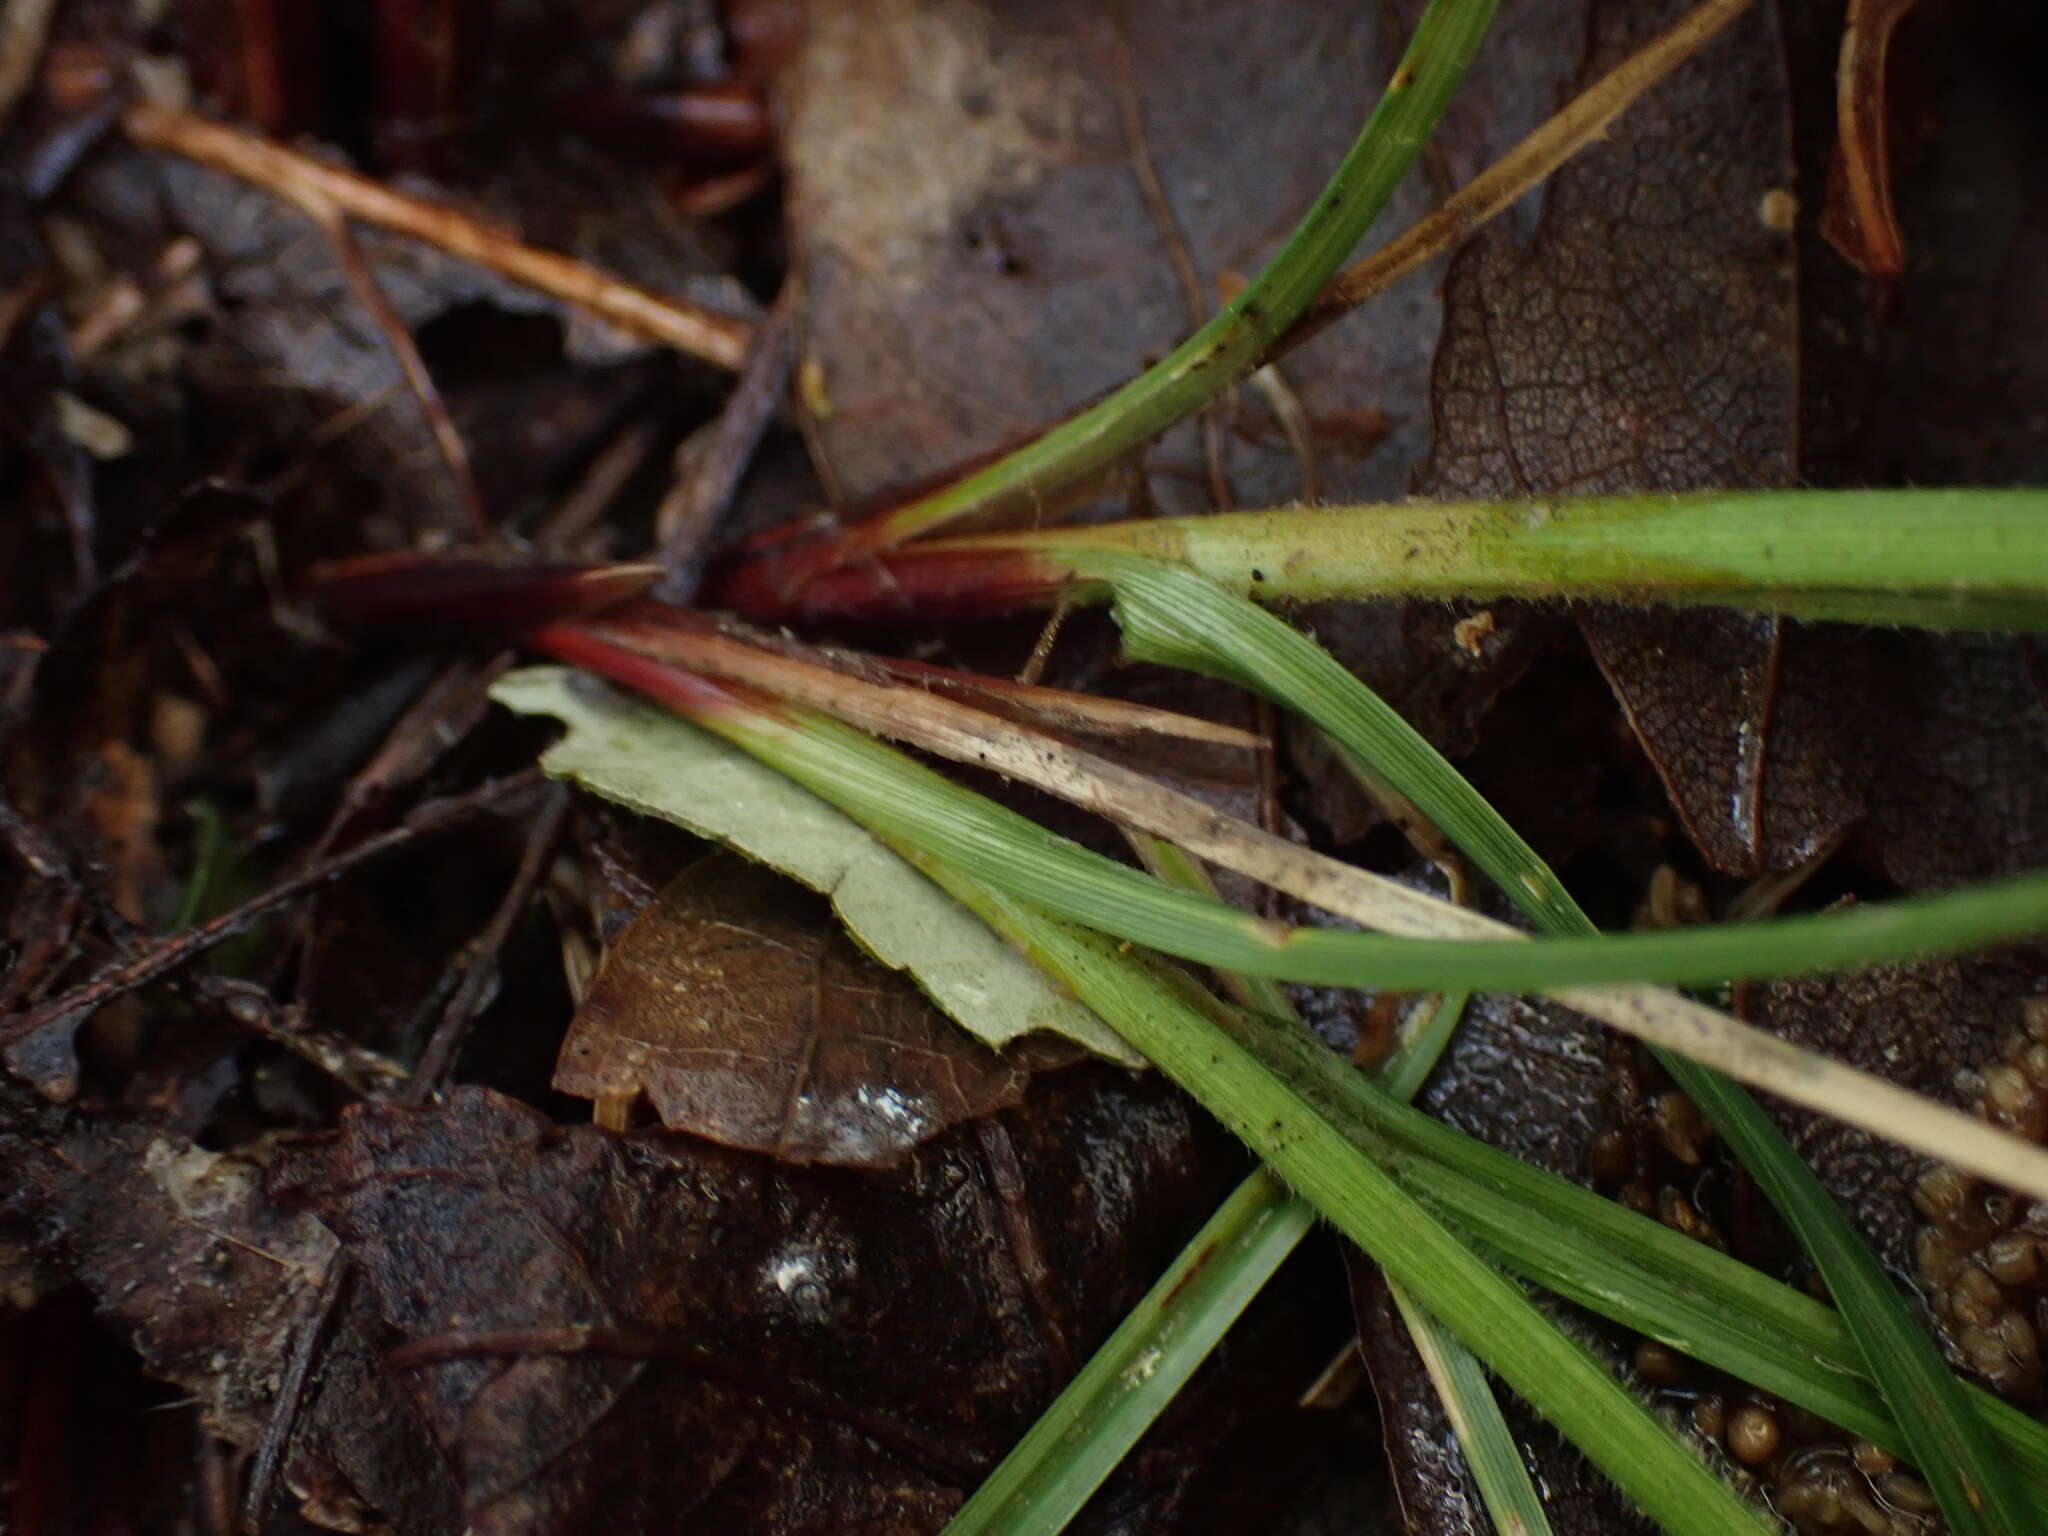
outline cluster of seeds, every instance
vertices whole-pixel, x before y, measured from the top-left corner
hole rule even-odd
[[[1887,1452],[1791,1404],[1687,1359],[1655,1341],[1644,1340],[1633,1351],[1634,1375],[1666,1405],[1680,1411],[1701,1439],[1717,1446],[1754,1478],[1758,1490],[1800,1536],[1933,1536],[1942,1529],[1930,1490]],[[1671,1088],[1654,1092],[1634,1078],[1623,1088],[1625,1130],[1610,1130],[1596,1139],[1590,1152],[1594,1185],[1622,1203],[1725,1252],[1731,1247],[1709,1209],[1728,1203],[1712,1196],[1722,1184],[1710,1159],[1714,1134],[1688,1096]]]
[[[2048,1329],[2048,1202],[2031,1201],[1949,1167],[1936,1167],[1921,1179],[1913,1197],[1927,1224],[1918,1233],[1916,1257],[1920,1277],[1950,1357],[2009,1400],[2033,1410],[2043,1405],[2042,1332]],[[2048,1139],[2048,997],[2036,997],[2025,1006],[2025,1029],[2006,1040],[1999,1059],[1975,1076],[1979,1113],[1989,1120],[2038,1141]]]

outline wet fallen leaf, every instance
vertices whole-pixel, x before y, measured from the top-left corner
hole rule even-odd
[[[1112,8],[1068,0],[1023,12],[953,0],[937,4],[817,4],[785,85],[792,231],[806,276],[803,350],[833,402],[814,430],[840,487],[857,499],[991,450],[1086,402],[1176,341],[1219,304],[1225,275],[1253,272],[1311,200],[1355,131],[1355,112],[1330,111],[1330,103],[1360,104],[1391,68],[1404,36],[1395,10],[1317,2],[1259,9],[1255,22],[1236,4],[1131,3]],[[1427,439],[1422,400],[1438,311],[1430,281],[1415,279],[1283,366],[1318,443],[1323,494],[1333,500],[1396,497]],[[1460,171],[1509,144],[1544,111],[1578,25],[1576,2],[1508,9],[1440,143]],[[1269,408],[1250,390],[1230,410],[1222,464],[1243,505],[1277,504],[1301,492],[1302,468]],[[1205,505],[1205,446],[1186,429],[1155,450],[1158,495],[1172,505]],[[1389,232],[1427,209],[1432,192],[1419,177],[1398,194],[1382,226]],[[1385,436],[1355,430],[1372,411],[1385,412]]]
[[[0,1232],[33,1245],[33,1286],[46,1291],[74,1282],[92,1292],[102,1315],[131,1340],[150,1373],[185,1387],[198,1400],[214,1433],[250,1445],[261,1427],[289,1340],[319,1284],[334,1242],[314,1221],[273,1207],[263,1192],[261,1169],[248,1157],[210,1152],[141,1123],[44,1105],[25,1087],[0,1076]]]
[[[1437,381],[1438,443],[1421,485],[1436,494],[1541,494],[1570,488],[1771,482],[1796,473],[1794,289],[1785,238],[1757,214],[1786,166],[1769,26],[1760,15],[1698,57],[1662,94],[1551,183],[1538,236],[1526,249],[1481,244],[1454,265]],[[2041,843],[2033,794],[2048,743],[2030,650],[2024,643],[1795,627],[1719,614],[1660,616],[1582,613],[1582,626],[1694,845],[1711,865],[1743,874],[1790,867],[1846,838],[1842,861],[1899,886],[1942,884],[2039,860]],[[1748,991],[1745,1016],[1955,1103],[1969,1100],[1955,1074],[1991,1061],[2041,973],[2026,955]],[[1604,1046],[1569,1019],[1516,1022],[1479,1011],[1424,1099],[1449,1121],[1583,1178],[1595,1134],[1608,1119]],[[1911,1274],[1912,1185],[1919,1172],[1841,1128],[1788,1112],[1786,1130],[1894,1266]],[[1376,1312],[1367,1317],[1368,1348],[1390,1387],[1397,1472],[1413,1503],[1454,1518],[1464,1496],[1431,1455],[1446,1428],[1433,1404],[1413,1391],[1403,1344]],[[1852,367],[1888,353],[1880,381],[1933,372],[1948,382],[1914,394],[1983,400],[1991,366],[1979,344],[1920,325]],[[1994,469],[1914,463],[1908,476],[1987,481],[2042,462],[2026,429],[1998,417]],[[1887,478],[1927,440],[1896,421],[1863,444],[1881,457],[1848,473]],[[1821,347],[1848,354],[1860,339],[1837,335],[1823,284],[1805,293]],[[1976,164],[1990,206],[2012,205],[2011,175],[1995,153]],[[1651,24],[1646,11],[1597,7],[1595,29]],[[1992,95],[1983,120],[1994,137],[2014,131]],[[1839,390],[1820,399],[1822,418],[1860,400]],[[1950,237],[1951,261],[1975,261],[1971,242]],[[1661,199],[1681,179],[1683,211]]]
[[[1791,241],[1764,217],[1764,199],[1788,187],[1792,172],[1782,96],[1784,64],[1769,21],[1751,13],[1615,126],[1608,143],[1568,165],[1548,184],[1540,228],[1527,246],[1485,235],[1453,265],[1433,388],[1436,440],[1418,483],[1430,495],[1475,497],[1785,482],[1792,478],[1797,336]],[[1760,808],[1762,751],[1779,644],[1777,625],[1740,619],[1682,617],[1591,611],[1581,621],[1694,837],[1718,866],[1747,871],[1796,863],[1855,810],[1831,805],[1798,826],[1768,824]],[[1684,8],[1596,6],[1588,78]]]
[[[557,668],[532,668],[499,680],[491,695],[512,710],[561,719],[573,729],[543,757],[543,767],[601,795],[730,844],[832,898],[835,911],[883,964],[907,970],[948,1014],[997,1049],[1035,1031],[1062,1035],[1111,1060],[1135,1062],[1129,1049],[1081,1005],[1054,992],[1042,974],[864,829],[782,776],[683,720]]]
[[[1346,1264],[1373,1391],[1383,1423],[1402,1427],[1384,1437],[1386,1454],[1409,1531],[1427,1530],[1430,1536],[1498,1536],[1498,1530],[1483,1504],[1436,1391],[1400,1317],[1387,1296],[1383,1276],[1353,1249]],[[1587,1463],[1514,1396],[1503,1393],[1502,1412],[1529,1462],[1555,1536],[1599,1536],[1642,1528],[1641,1519]]]
[[[791,882],[730,853],[713,853],[668,885],[613,942],[565,1041],[553,1083],[558,1090],[591,1099],[648,1096],[665,1126],[792,1162],[880,1168],[899,1164],[911,1148],[957,1124],[1018,1103],[1033,1066],[1052,1062],[991,1050],[948,1021],[903,974],[875,963],[855,946],[824,904]]]
[[[710,1530],[931,1532],[1130,1299],[1211,1197],[1214,1144],[1171,1093],[1101,1067],[1047,1075],[1023,1107],[919,1148],[899,1173],[802,1172],[676,1135],[554,1127],[534,1111],[485,1090],[459,1089],[442,1110],[367,1105],[345,1114],[341,1130],[281,1159],[274,1188],[318,1213],[359,1263],[378,1312],[409,1349],[395,1358],[455,1476],[470,1530],[540,1532],[676,1519]]]

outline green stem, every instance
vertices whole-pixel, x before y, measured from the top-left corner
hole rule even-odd
[[[1315,1209],[1263,1166],[1248,1176],[948,1523],[944,1536],[1019,1531],[1052,1534],[1063,1529],[1168,1404],[1313,1225]],[[1435,1007],[1430,1019],[1385,1062],[1381,1078],[1404,1101],[1420,1088],[1446,1045],[1464,1001]],[[1454,1336],[1431,1337],[1448,1370],[1447,1389],[1463,1394],[1452,1410],[1481,1435],[1506,1432],[1483,1376]],[[1213,896],[1216,890],[1203,867],[1176,845],[1140,833],[1130,838],[1145,865],[1162,881]],[[1277,1018],[1296,1018],[1284,988],[1269,980],[1222,973],[1218,979],[1245,1006]],[[1534,1495],[1523,1472],[1523,1491],[1493,1479],[1501,1453],[1490,1441],[1468,1456],[1489,1461],[1486,1485],[1524,1514]],[[1442,1331],[1426,1314],[1418,1314],[1423,1329]],[[1531,1536],[1548,1528],[1525,1520]],[[1511,1436],[1505,1454],[1516,1457]]]
[[[1448,1416],[1482,1500],[1499,1536],[1551,1536],[1552,1529],[1543,1505],[1479,1361],[1446,1326],[1414,1301],[1405,1287],[1389,1279],[1388,1290]]]
[[[950,868],[926,862],[926,872],[1056,977],[1237,1134],[1455,1332],[1464,1344],[1588,1456],[1645,1512],[1673,1533],[1753,1536],[1767,1528],[1760,1517],[1633,1400],[1590,1352],[1552,1325],[1517,1288],[1480,1259],[1309,1103],[1291,1091],[1214,1016],[1222,1007],[1184,977],[1146,964],[1101,936],[1061,923]]]
[[[1255,1170],[1210,1218],[1156,1283],[949,1522],[944,1536],[1031,1531],[1050,1535],[1062,1529],[1133,1446],[1315,1222],[1315,1210],[1264,1167]]]
[[[1972,490],[1726,491],[1319,508],[1237,513],[938,540],[904,553],[907,560],[999,551],[1044,555],[1047,581],[1098,574],[1105,553],[1147,556],[1203,572],[1231,591],[1263,602],[1385,597],[1574,599],[1735,607],[1805,618],[1950,629],[2048,629],[2048,490]]]
[[[1431,0],[1393,76],[1364,127],[1316,202],[1278,252],[1243,291],[1163,360],[1101,401],[988,467],[898,508],[862,532],[870,546],[893,545],[968,516],[1034,509],[1107,468],[1215,398],[1250,371],[1311,303],[1348,256],[1413,165],[1489,27],[1497,0]]]
[[[1543,861],[1426,740],[1310,639],[1195,571],[1120,549],[1062,547],[1080,574],[1112,585],[1128,652],[1223,677],[1265,694],[1318,724],[1427,813],[1443,833],[1475,859],[1553,944],[1593,942],[1624,946],[1648,936],[1603,938]],[[1653,1055],[1721,1133],[1796,1231],[1846,1318],[1956,1536],[1977,1532],[2016,1536],[2028,1529],[2025,1504],[1972,1406],[1844,1213],[1747,1092],[1694,1061],[1653,1046]],[[1743,974],[1754,964],[1730,950],[1725,977]],[[1741,940],[1746,928],[1736,925],[1717,929],[1723,940]],[[1488,983],[1468,974],[1467,985],[1485,989]]]

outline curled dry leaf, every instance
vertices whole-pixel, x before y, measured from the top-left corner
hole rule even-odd
[[[858,949],[821,899],[762,867],[721,851],[703,858],[659,893],[615,940],[564,1042],[553,1083],[558,1090],[596,1100],[646,1094],[666,1126],[792,1162],[881,1167],[898,1165],[914,1146],[957,1124],[1018,1103],[1033,1067],[1071,1062],[1079,1051],[1023,1045],[998,1054],[949,1022],[903,973],[881,966]]]

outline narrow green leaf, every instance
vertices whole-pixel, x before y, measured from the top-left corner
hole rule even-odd
[[[1396,1103],[1301,1032],[1234,1009],[1221,1017],[1246,1037],[1247,1049],[1281,1075],[1434,1206],[1477,1235],[1522,1273],[1591,1309],[1790,1400],[1880,1445],[1907,1454],[1903,1436],[1868,1379],[1862,1355],[1836,1313],[1745,1266],[1575,1185],[1533,1169]],[[1964,1391],[2029,1480],[2048,1494],[2048,1430],[1976,1388]],[[860,737],[866,746],[895,759],[894,798],[920,803],[929,770]],[[650,757],[616,790],[597,777],[587,787],[637,807],[649,805],[644,775],[661,771]],[[914,849],[906,856],[936,879],[946,868]],[[777,736],[754,743],[774,760]],[[659,720],[656,710],[632,711]]]
[[[2007,1463],[1933,1342],[1846,1214],[1751,1098],[1729,1080],[1687,1061],[1672,1075],[1730,1145],[1793,1229],[1815,1263],[1906,1437],[1905,1454],[1933,1489],[1953,1536],[1977,1530],[2017,1536],[2041,1530],[2040,1512],[2030,1508]]]
[[[1570,985],[1581,978],[1625,979],[1638,975],[1768,975],[1830,965],[1838,967],[1989,942],[2040,927],[2048,913],[2048,874],[1856,912],[1672,932],[1528,941],[1510,929],[1496,940],[1407,938],[1283,925],[1255,918],[1086,850],[854,729],[804,707],[771,702],[594,642],[577,650],[595,664],[616,665],[647,689],[871,828],[947,860],[983,871],[990,882],[1072,920],[1199,962],[1249,975],[1409,991],[1548,990],[1638,1034],[1689,1050],[1799,1102],[1919,1146],[1954,1163],[2048,1197],[2048,1152],[1870,1076],[1797,1048],[1682,998],[1645,987],[1610,989]],[[659,754],[650,754],[642,775],[659,778]],[[1528,885],[1550,875],[1539,863]]]
[[[1543,861],[1427,741],[1308,637],[1198,572],[1147,557],[1097,548],[1078,554],[1062,549],[1081,575],[1109,583],[1128,651],[1135,656],[1221,676],[1266,695],[1312,720],[1409,798],[1547,934],[1594,936],[1596,930]],[[1910,1457],[1930,1484],[1953,1532],[2021,1536],[2029,1527],[2021,1494],[1936,1349],[1844,1213],[1746,1092],[1720,1075],[1669,1051],[1655,1050],[1656,1058],[1724,1136],[1786,1218],[1817,1264],[1910,1443]],[[1725,950],[1719,977],[1755,975],[1752,961]],[[1800,924],[1809,938],[1826,917],[1784,919],[1772,925],[1781,936]],[[1753,933],[1765,947],[1775,940],[1738,925],[1715,929],[1723,942]],[[1887,910],[1910,923],[1915,903],[1902,901]]]
[[[227,883],[229,836],[226,820],[219,809],[210,799],[194,798],[185,803],[184,809],[197,830],[197,843],[191,872],[169,925],[173,930],[185,927],[220,910],[221,887]]]
[[[1707,982],[1730,976],[1757,978],[1833,970],[1974,948],[2048,929],[2048,874],[2027,875],[1951,893],[1842,912],[1664,932],[1559,939],[1546,942],[1412,939],[1273,923],[1160,881],[1074,843],[832,718],[798,706],[732,709],[702,722],[870,828],[982,873],[991,882],[1064,917],[1198,963],[1280,980],[1414,992],[1477,991],[1526,992],[1619,981]],[[614,742],[623,750],[633,712],[612,716]]]
[[[980,471],[896,509],[871,533],[873,543],[898,543],[971,515],[1040,508],[1061,491],[1100,472],[1206,404],[1247,374],[1323,289],[1409,172],[1490,25],[1497,0],[1431,0],[1375,109],[1315,203],[1284,244],[1248,286],[1211,320],[1151,368],[1090,408]]]
[[[1910,1458],[1910,1441],[1871,1380],[1871,1368],[1842,1316],[1806,1295],[1657,1222],[1443,1125],[1397,1100],[1303,1032],[1244,1009],[1213,1015],[1246,1051],[1429,1206],[1484,1243],[1507,1267],[1589,1309],[1799,1405],[1878,1445]],[[2048,1525],[2048,1429],[1994,1396],[1950,1378],[2037,1491],[2039,1510],[2026,1530]]]
[[[978,1536],[1027,1531],[1053,1536],[1069,1521],[1157,1417],[1315,1222],[1314,1208],[1263,1167],[1248,1177],[1193,1238],[1164,1274],[947,1525],[946,1536]]]
[[[945,1536],[979,1536],[986,1532],[1031,1531],[1049,1536],[1063,1529],[1184,1385],[1250,1300],[1268,1281],[1313,1223],[1313,1207],[1263,1167],[1245,1180],[950,1521]],[[1436,1007],[1427,1023],[1389,1059],[1382,1078],[1400,1078],[1409,1097],[1433,1069],[1462,1007]],[[1172,844],[1137,833],[1131,839],[1148,868],[1170,885],[1215,894],[1203,866]],[[1247,1006],[1276,1018],[1295,1018],[1292,1003],[1278,983],[1223,974],[1218,979]],[[1485,1397],[1457,1414],[1483,1434],[1501,1419],[1477,1363],[1449,1378],[1452,1389]],[[1472,1359],[1454,1337],[1442,1337],[1435,1345],[1451,1363]]]
[[[1641,1508],[1675,1536],[1763,1532],[1766,1522],[1626,1392],[1590,1352],[1566,1335],[1369,1159],[1321,1113],[1287,1087],[1215,1017],[1220,1011],[1251,1020],[1262,1017],[1215,1002],[1183,976],[1147,963],[1099,934],[1064,924],[949,867],[932,864],[926,870],[1076,993],[1238,1135],[1456,1333],[1461,1341],[1583,1451]]]
[[[1416,1303],[1400,1283],[1389,1281],[1389,1292],[1442,1402],[1491,1520],[1500,1536],[1550,1536],[1551,1528],[1546,1513],[1478,1359],[1458,1341],[1457,1336]]]
[[[848,930],[883,964],[909,973],[944,1012],[996,1049],[1033,1030],[1060,1034],[1109,1059],[1138,1064],[1129,1047],[1077,1002],[1050,987],[1043,976],[858,823],[748,754],[664,711],[622,703],[618,694],[562,668],[536,667],[509,674],[492,687],[492,698],[520,714],[553,716],[571,729],[541,760],[546,772],[584,784],[606,797],[722,842],[828,896]]]

